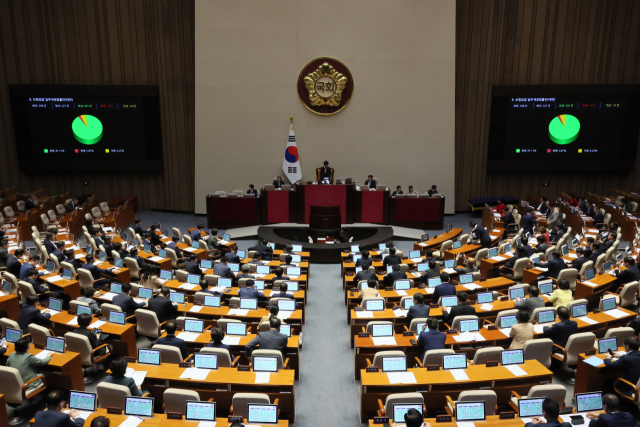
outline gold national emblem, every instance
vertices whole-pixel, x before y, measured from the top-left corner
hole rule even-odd
[[[304,83],[307,90],[311,105],[317,107],[322,106],[339,107],[342,99],[342,93],[347,85],[348,81],[347,77],[336,70],[333,66],[325,62],[313,71],[304,78]]]

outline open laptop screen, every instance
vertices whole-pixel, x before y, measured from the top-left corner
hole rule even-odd
[[[211,421],[215,422],[216,406],[216,402],[200,401],[186,401],[186,414],[185,419],[189,421]]]
[[[96,394],[79,391],[70,391],[69,408],[74,409],[82,411],[96,411]]]
[[[577,412],[583,412],[598,411],[603,409],[602,400],[602,393],[598,391],[599,392],[595,392],[576,394]]]
[[[267,424],[278,424],[278,405],[268,404],[248,404],[247,407],[248,410],[247,421],[248,424],[258,425]]]
[[[153,417],[154,398],[147,398],[127,396],[125,399],[125,415],[130,415],[146,417]]]

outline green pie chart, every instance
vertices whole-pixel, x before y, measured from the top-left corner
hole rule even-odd
[[[91,145],[95,144],[101,140],[103,135],[103,126],[100,120],[94,116],[90,115],[80,115],[73,120],[72,129],[75,139],[81,143],[87,145]]]
[[[568,114],[563,114],[553,118],[549,125],[549,136],[552,141],[557,144],[562,145],[570,144],[572,142],[576,140],[579,135],[580,127],[580,122],[576,117]]]

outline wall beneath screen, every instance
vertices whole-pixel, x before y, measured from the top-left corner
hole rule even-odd
[[[219,190],[246,190],[250,182],[259,188],[282,173],[282,164],[292,115],[304,181],[315,178],[315,169],[327,159],[336,172],[336,178],[352,177],[361,183],[372,173],[380,184],[391,186],[401,185],[405,191],[412,184],[418,192],[425,192],[434,183],[447,198],[446,213],[453,213],[455,204],[454,118],[455,114],[455,1],[395,0],[322,1],[294,0],[227,1],[195,0],[195,212],[205,213],[205,194]],[[322,55],[337,58],[350,68],[355,86],[352,100],[342,112],[328,117],[316,115],[307,110],[298,98],[296,84],[300,70],[311,60]]]

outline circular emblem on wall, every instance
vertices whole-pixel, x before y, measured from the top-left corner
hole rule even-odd
[[[298,78],[297,87],[298,94],[305,107],[314,113],[321,115],[333,115],[343,110],[349,102],[353,94],[354,88],[354,82],[350,71],[345,64],[335,58],[325,57],[320,57],[309,62],[302,70]]]

